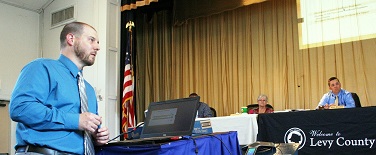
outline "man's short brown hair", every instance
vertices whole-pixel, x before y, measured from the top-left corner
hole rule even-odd
[[[330,86],[330,81],[337,80],[339,82],[340,82],[338,78],[336,77],[332,77],[330,78],[329,78],[328,82],[328,86]]]
[[[71,22],[73,23],[66,24],[62,30],[60,34],[60,47],[61,49],[65,47],[66,47],[66,38],[65,38],[67,34],[71,33],[76,36],[74,37],[79,37],[81,36],[83,32],[84,26],[87,26],[91,28],[96,31],[92,26],[82,22]]]
[[[188,96],[191,97],[195,97],[199,95],[196,93],[192,93]]]

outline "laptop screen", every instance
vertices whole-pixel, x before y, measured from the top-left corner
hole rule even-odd
[[[159,137],[170,136],[176,136],[191,135],[193,128],[197,112],[199,100],[199,97],[192,98],[186,98],[171,100],[150,103],[146,117],[144,126],[141,134],[141,138]]]

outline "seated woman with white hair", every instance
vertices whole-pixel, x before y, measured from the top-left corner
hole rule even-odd
[[[274,112],[273,108],[271,108],[267,106],[268,102],[268,98],[267,95],[263,94],[262,94],[257,98],[258,106],[258,107],[253,109],[249,109],[248,114],[255,114],[268,113],[272,113]]]

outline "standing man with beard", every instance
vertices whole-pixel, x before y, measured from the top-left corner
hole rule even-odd
[[[28,64],[22,69],[11,96],[9,112],[11,119],[17,122],[16,135],[16,154],[93,154],[92,149],[85,149],[86,144],[97,146],[108,143],[109,133],[107,127],[101,127],[102,117],[98,115],[98,108],[95,91],[87,81],[81,82],[83,67],[93,65],[98,51],[100,50],[98,36],[96,30],[91,26],[85,23],[75,22],[65,25],[60,35],[60,50],[61,54],[58,60],[45,59],[41,58],[33,61]],[[81,110],[81,105],[85,105],[86,110]],[[89,136],[92,140],[83,140]],[[83,97],[85,101],[81,101]]]

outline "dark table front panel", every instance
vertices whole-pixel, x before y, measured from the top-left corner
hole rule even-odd
[[[300,143],[299,150],[299,154],[359,154],[376,154],[376,107],[365,107],[361,108],[341,109],[324,110],[302,111],[281,113],[261,114],[258,117],[258,133],[257,140],[270,142],[281,143],[295,142]]]

